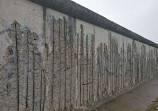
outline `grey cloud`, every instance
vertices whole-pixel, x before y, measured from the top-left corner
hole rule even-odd
[[[82,5],[95,12],[96,12],[120,25],[133,31],[144,37],[157,43],[158,43],[158,4],[158,0],[94,0],[96,1],[90,0],[72,0]]]

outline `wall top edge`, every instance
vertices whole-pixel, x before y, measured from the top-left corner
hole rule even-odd
[[[62,13],[66,14],[70,16],[81,20],[95,25],[115,32],[137,41],[147,44],[154,47],[158,48],[158,44],[151,41],[131,31],[121,26],[116,23],[112,22],[114,21],[109,20],[106,18],[88,9],[70,0],[28,0],[30,1],[38,4],[44,6],[44,7],[53,9]]]

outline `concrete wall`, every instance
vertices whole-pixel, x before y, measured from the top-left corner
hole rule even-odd
[[[0,105],[1,111],[20,111],[25,110],[30,111],[61,111],[65,110],[69,111],[86,107],[91,104],[97,105],[97,102],[111,98],[116,95],[143,82],[152,78],[157,74],[157,48],[130,38],[107,29],[102,28],[54,10],[49,8],[44,7],[26,0],[0,0]]]

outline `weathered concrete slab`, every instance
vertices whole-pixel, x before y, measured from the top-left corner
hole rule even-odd
[[[18,111],[25,110],[47,111],[51,110],[58,111],[68,111],[85,108],[89,105],[97,102],[101,99],[106,99],[114,97],[127,89],[151,79],[157,74],[158,62],[158,51],[157,46],[147,40],[141,41],[143,39],[124,29],[130,36],[120,33],[121,29],[117,27],[121,27],[107,20],[102,22],[102,17],[90,12],[93,22],[87,22],[89,17],[85,17],[87,20],[83,21],[70,14],[65,14],[43,6],[34,3],[27,0],[0,0],[0,104],[2,111],[11,110]],[[99,21],[103,23],[105,27],[99,26],[94,19],[98,16]],[[84,10],[82,15],[87,14],[86,9],[80,7],[77,11],[81,11],[80,8]],[[113,31],[110,27],[114,27],[119,30]],[[138,39],[132,38],[133,36]],[[6,6],[10,6],[7,9]]]

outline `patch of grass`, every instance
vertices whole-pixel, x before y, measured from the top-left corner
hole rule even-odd
[[[148,111],[158,111],[158,99],[157,99],[154,101],[153,102],[149,107],[147,110]]]
[[[154,101],[158,103],[158,99],[157,99]]]
[[[157,107],[158,107],[157,105],[151,105],[147,111],[157,111]]]

